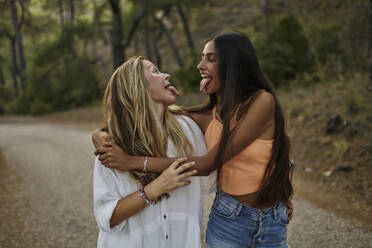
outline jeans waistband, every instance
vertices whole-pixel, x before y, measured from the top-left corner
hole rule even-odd
[[[270,208],[262,209],[257,209],[247,205],[241,203],[220,189],[219,189],[217,193],[216,200],[216,204],[220,204],[226,208],[230,209],[234,209],[236,215],[242,214],[251,215],[261,216],[268,215],[273,215],[276,219],[278,209],[281,208],[286,208],[284,204],[283,203],[279,203],[279,204]]]

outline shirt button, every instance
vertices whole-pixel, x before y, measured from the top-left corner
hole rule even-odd
[[[166,215],[162,216],[165,218],[163,219],[166,219]]]

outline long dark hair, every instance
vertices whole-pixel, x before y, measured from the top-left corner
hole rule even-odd
[[[223,127],[222,135],[217,157],[215,162],[219,165],[218,174],[218,180],[220,175],[220,169],[223,163],[223,155],[230,136],[230,122],[239,108],[239,112],[237,118],[246,112],[254,101],[257,94],[261,89],[271,93],[275,99],[275,128],[274,139],[272,149],[272,157],[268,163],[264,178],[258,194],[256,205],[271,203],[274,204],[281,202],[288,202],[291,198],[293,194],[293,189],[291,181],[293,166],[289,158],[290,143],[285,131],[285,123],[283,114],[276,96],[271,87],[268,80],[265,76],[261,69],[256,55],[253,46],[248,38],[244,34],[238,33],[228,33],[215,36],[206,42],[213,41],[219,56],[219,69],[221,80],[221,89],[220,110]],[[210,95],[208,100],[201,107],[190,109],[190,112],[195,112],[204,111],[212,109],[216,103],[216,95]],[[244,104],[249,99],[248,104]]]

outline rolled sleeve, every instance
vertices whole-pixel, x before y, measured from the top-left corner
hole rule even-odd
[[[93,180],[94,186],[93,188],[94,192],[94,214],[98,227],[103,230],[107,232],[120,232],[124,231],[127,222],[126,220],[111,228],[110,225],[110,221],[114,210],[119,200],[123,198],[120,194],[118,185],[117,184],[118,181],[115,174],[113,169],[106,168],[96,157],[94,168],[94,176]]]

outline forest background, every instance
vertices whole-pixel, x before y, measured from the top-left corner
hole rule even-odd
[[[101,102],[104,90],[110,76],[116,67],[132,56],[142,55],[154,62],[163,71],[172,74],[172,81],[183,94],[177,104],[196,104],[205,99],[198,93],[200,76],[196,68],[205,40],[215,33],[230,31],[244,32],[252,40],[262,67],[274,86],[286,115],[288,133],[292,143],[291,157],[295,163],[296,193],[306,197],[322,207],[331,209],[342,215],[356,218],[368,224],[372,224],[372,183],[370,179],[372,172],[372,108],[371,104],[372,84],[372,16],[372,1],[360,0],[183,0],[176,1],[166,0],[47,0],[0,0],[0,114],[8,116],[21,115],[32,115],[45,121],[63,123],[78,123],[97,127],[102,119]],[[342,208],[346,204],[350,205],[348,209]]]

